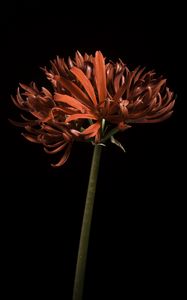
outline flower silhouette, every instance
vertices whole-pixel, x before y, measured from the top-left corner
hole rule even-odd
[[[120,60],[116,63],[111,62],[106,63],[101,51],[96,51],[95,56],[86,54],[83,56],[77,51],[75,55],[75,59],[68,58],[67,64],[64,59],[58,57],[53,61],[51,61],[51,69],[43,68],[44,73],[52,85],[51,91],[43,87],[39,90],[35,83],[31,83],[30,85],[20,84],[21,90],[18,88],[16,98],[12,97],[14,104],[20,109],[33,116],[31,120],[20,114],[24,122],[18,122],[12,121],[13,125],[22,126],[26,129],[26,133],[23,134],[25,138],[32,142],[38,143],[43,145],[46,152],[52,154],[63,151],[62,157],[58,163],[51,165],[57,167],[63,165],[68,159],[74,141],[89,142],[96,144],[104,142],[116,132],[125,130],[132,126],[133,123],[153,123],[162,121],[170,117],[175,102],[173,94],[166,85],[166,79],[161,77],[157,77],[154,71],[145,72],[145,68],[138,67],[131,72],[124,63]]]

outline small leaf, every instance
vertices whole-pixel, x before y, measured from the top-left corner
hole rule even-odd
[[[117,146],[123,150],[125,153],[126,151],[120,142],[116,140],[112,135],[111,137],[110,140],[111,138],[111,143],[115,144]]]
[[[96,143],[92,141],[92,143],[91,141],[92,145],[93,145],[96,146],[94,145],[106,146],[104,143]]]

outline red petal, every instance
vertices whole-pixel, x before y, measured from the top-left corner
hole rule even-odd
[[[136,83],[137,82],[144,71],[145,70],[145,66],[144,68],[141,68],[140,65],[137,69],[136,74],[134,77],[134,83]]]
[[[54,107],[51,111],[53,119],[54,119],[54,112],[57,111],[67,114],[72,114],[78,111],[76,110],[78,109],[66,107],[62,107],[58,108],[59,107]]]
[[[149,119],[153,118],[153,119],[161,116],[172,110],[173,106],[174,108],[175,100],[173,100],[169,105],[163,108],[156,112],[157,113],[152,112],[152,114],[150,113],[151,114],[146,117]]]
[[[124,69],[123,67],[122,71],[118,72],[120,73],[116,75],[114,81],[114,86],[115,92],[117,92],[119,88],[121,78],[122,78],[124,70]]]
[[[82,56],[78,50],[75,55],[75,58],[77,66],[80,68],[83,66],[84,62],[84,60]]]
[[[100,122],[96,122],[96,123],[91,125],[83,131],[82,130],[81,134],[86,136],[87,139],[96,135],[101,126]]]
[[[97,120],[96,116],[95,116],[92,114],[73,114],[75,115],[68,116],[66,119],[66,123],[67,123],[73,120],[82,119],[90,119]]]
[[[52,98],[52,94],[44,87],[42,87],[42,90],[45,95],[46,96],[50,98]]]
[[[157,123],[163,121],[167,119],[172,115],[173,111],[171,111],[166,114],[158,118],[154,119],[144,119],[135,121],[134,123]]]
[[[97,106],[97,102],[95,94],[94,89],[91,83],[84,73],[82,73],[84,72],[76,67],[72,67],[74,68],[71,68],[71,71],[76,77],[80,82],[85,89],[91,99],[95,106],[96,104]]]
[[[73,96],[81,101],[89,106],[90,104],[90,100],[88,96],[74,83],[66,79],[61,77],[60,79],[60,83],[61,82],[63,87],[69,91]]]
[[[123,84],[122,85],[118,90],[114,97],[112,98],[116,101],[118,101],[122,96],[126,90],[127,88],[126,82]]]
[[[25,138],[31,142],[37,143],[41,143],[37,140],[37,137],[36,136],[24,133],[21,134],[25,137]]]
[[[57,153],[65,148],[67,144],[67,142],[65,142],[65,143],[58,147],[53,150],[49,150],[46,148],[44,148],[44,151],[49,154],[53,154]]]
[[[100,103],[105,101],[107,95],[106,82],[106,73],[104,59],[102,54],[100,51],[96,51],[95,58],[95,77],[98,93],[99,97],[99,101]]]
[[[87,110],[87,107],[83,104],[81,103],[76,99],[70,96],[66,95],[61,95],[63,94],[56,93],[54,97],[54,100],[57,101],[65,103],[73,107],[79,109],[77,110],[83,111]]]
[[[56,148],[60,146],[65,142],[61,141],[53,144],[49,144],[45,143],[43,145],[48,148]]]
[[[30,86],[28,86],[24,84],[20,83],[19,85],[27,92],[30,94],[35,95],[36,93],[36,91]]]
[[[63,156],[60,161],[56,164],[51,164],[51,166],[56,167],[62,166],[67,160],[69,157],[71,150],[72,144],[69,144]]]

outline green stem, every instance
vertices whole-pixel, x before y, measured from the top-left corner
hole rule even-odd
[[[97,179],[98,175],[99,166],[102,146],[98,145],[95,145],[93,155],[91,168],[88,187],[86,200],[84,213],[81,231],[79,246],[77,261],[75,276],[73,295],[73,300],[82,300],[83,294],[84,282],[86,266],[88,247],[90,231],[93,211],[94,200],[95,196]]]

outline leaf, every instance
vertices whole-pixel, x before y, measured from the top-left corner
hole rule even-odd
[[[111,137],[110,140],[111,138],[111,143],[115,144],[117,146],[123,150],[125,153],[126,151],[120,142],[116,140],[112,135]]]
[[[91,141],[92,145],[93,145],[96,146],[94,145],[106,146],[104,143],[96,143],[92,141],[92,143]]]

